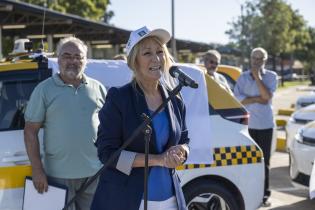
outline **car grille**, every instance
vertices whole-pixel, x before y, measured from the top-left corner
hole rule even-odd
[[[315,139],[314,138],[304,137],[303,138],[303,143],[311,146],[315,146]]]

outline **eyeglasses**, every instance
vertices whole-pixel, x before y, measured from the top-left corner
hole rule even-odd
[[[65,53],[61,55],[61,58],[64,60],[68,61],[73,60],[82,61],[84,58],[84,56],[78,55],[77,54],[75,55],[67,54],[69,53]]]

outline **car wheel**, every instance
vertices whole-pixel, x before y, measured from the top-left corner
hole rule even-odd
[[[238,210],[240,209],[237,202],[236,197],[238,197],[228,190],[229,188],[218,182],[206,180],[199,180],[184,188],[184,193],[188,209],[191,210]]]
[[[298,171],[296,162],[291,152],[289,152],[289,171],[291,179],[293,180],[297,178],[299,174],[299,171]]]

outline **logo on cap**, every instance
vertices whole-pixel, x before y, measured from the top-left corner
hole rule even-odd
[[[138,31],[138,35],[142,37],[143,36],[147,34],[147,32],[143,30],[139,32]]]

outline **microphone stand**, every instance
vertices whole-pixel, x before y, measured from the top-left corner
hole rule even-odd
[[[144,175],[144,191],[143,195],[144,201],[144,210],[147,210],[148,192],[148,181],[149,167],[148,160],[149,150],[149,146],[150,138],[152,133],[152,129],[151,126],[147,125],[146,126],[144,129],[145,149],[145,158]],[[151,118],[144,113],[142,115],[145,121],[146,120],[150,120],[150,119]],[[153,117],[152,116],[151,120],[152,122]]]
[[[179,80],[179,84],[170,92],[169,96],[153,113],[150,117],[143,113],[142,115],[144,119],[144,120],[136,129],[132,134],[123,144],[118,150],[113,153],[111,157],[107,160],[99,171],[94,175],[87,180],[85,184],[83,184],[77,192],[76,195],[67,202],[65,206],[62,210],[67,210],[73,202],[77,199],[78,195],[82,194],[92,182],[96,180],[102,172],[104,172],[108,167],[115,159],[119,157],[120,153],[138,136],[140,132],[144,132],[145,134],[145,144],[146,142],[145,151],[145,165],[145,170],[144,168],[145,175],[144,196],[144,210],[147,210],[147,197],[148,167],[149,142],[152,131],[152,130],[149,125],[152,121],[152,120],[167,104],[173,97],[179,93],[182,87],[187,86],[180,81]]]

